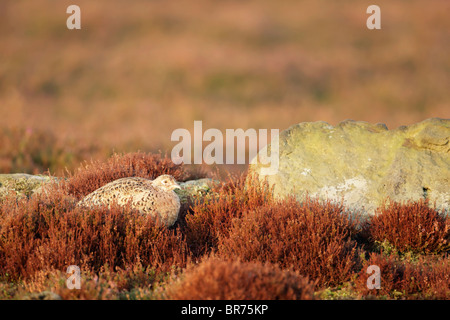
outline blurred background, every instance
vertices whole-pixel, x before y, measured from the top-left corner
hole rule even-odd
[[[0,172],[42,172],[48,169],[54,173],[77,167],[82,160],[104,159],[113,152],[147,151],[169,153],[175,144],[170,138],[173,130],[183,127],[193,132],[193,120],[202,120],[204,129],[284,129],[304,121],[325,121],[334,125],[346,119],[385,123],[391,129],[433,117],[450,118],[450,0],[371,1],[355,0],[326,1],[322,0],[248,0],[196,1],[132,0],[128,1],[106,0],[89,1],[85,0],[0,0]],[[71,3],[81,7],[81,30],[68,30],[66,9]],[[381,7],[381,30],[368,30],[366,9],[372,3]]]

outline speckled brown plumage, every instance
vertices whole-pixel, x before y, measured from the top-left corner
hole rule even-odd
[[[162,175],[153,180],[137,177],[130,177],[118,179],[103,186],[89,194],[78,203],[77,206],[89,207],[101,205],[109,205],[114,202],[120,205],[126,206],[131,200],[131,207],[142,213],[151,215],[155,220],[159,220],[167,226],[172,226],[177,219],[180,207],[180,201],[178,196],[173,190],[180,187],[172,176],[168,175]]]

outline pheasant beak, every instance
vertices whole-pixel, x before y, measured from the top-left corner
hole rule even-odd
[[[173,191],[175,189],[181,189],[181,187],[177,184],[172,187]]]

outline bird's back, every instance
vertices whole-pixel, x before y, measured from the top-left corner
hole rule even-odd
[[[131,207],[145,214],[149,214],[162,220],[164,224],[170,226],[176,221],[180,207],[180,202],[178,196],[172,191],[165,191],[153,185],[151,180],[137,177],[128,177],[119,179],[109,183],[92,192],[80,201],[77,205],[87,207],[106,205],[109,206],[114,202],[123,206],[131,203]]]
[[[120,204],[125,204],[124,201],[128,202],[138,194],[152,192],[151,189],[154,189],[149,180],[137,177],[128,177],[115,180],[97,189],[86,196],[77,204],[82,205],[95,205],[110,204],[114,201]]]

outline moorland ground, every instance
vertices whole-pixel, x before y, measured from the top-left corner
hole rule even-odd
[[[145,156],[136,172],[133,160],[119,167],[109,166],[112,152],[169,152],[173,146],[170,136],[176,128],[192,129],[194,120],[203,120],[205,128],[282,129],[303,121],[326,121],[334,125],[346,119],[385,123],[390,129],[433,117],[450,118],[449,1],[382,2],[382,31],[369,31],[365,26],[367,4],[360,1],[206,1],[76,1],[82,11],[82,30],[69,32],[66,27],[68,1],[0,1],[0,172],[50,173],[68,180],[48,197],[1,200],[0,209],[0,298],[7,299],[21,298],[29,294],[49,290],[66,299],[182,298],[185,291],[200,298],[310,298],[418,298],[449,299],[448,219],[420,203],[387,208],[379,220],[358,227],[344,214],[345,208],[309,202],[304,206],[290,202],[273,203],[263,190],[244,190],[240,175],[231,182],[221,173],[223,183],[216,191],[220,196],[213,200],[184,207],[177,225],[170,229],[158,229],[148,220],[123,209],[84,211],[75,209],[72,200],[124,173],[152,177],[166,169],[182,180],[203,175]],[[65,269],[68,264],[79,264],[83,271],[82,290],[67,289]],[[382,291],[368,290],[366,268],[374,263],[382,268]],[[251,296],[239,295],[239,284],[256,284]],[[244,277],[251,272],[261,279],[277,279],[276,284]],[[92,159],[101,161],[89,169],[81,163]],[[190,266],[214,254],[199,269]],[[184,273],[185,282],[175,283],[172,277]],[[243,172],[246,166],[224,168]],[[210,279],[216,286],[206,286],[203,279]],[[311,226],[323,230],[319,235]]]

